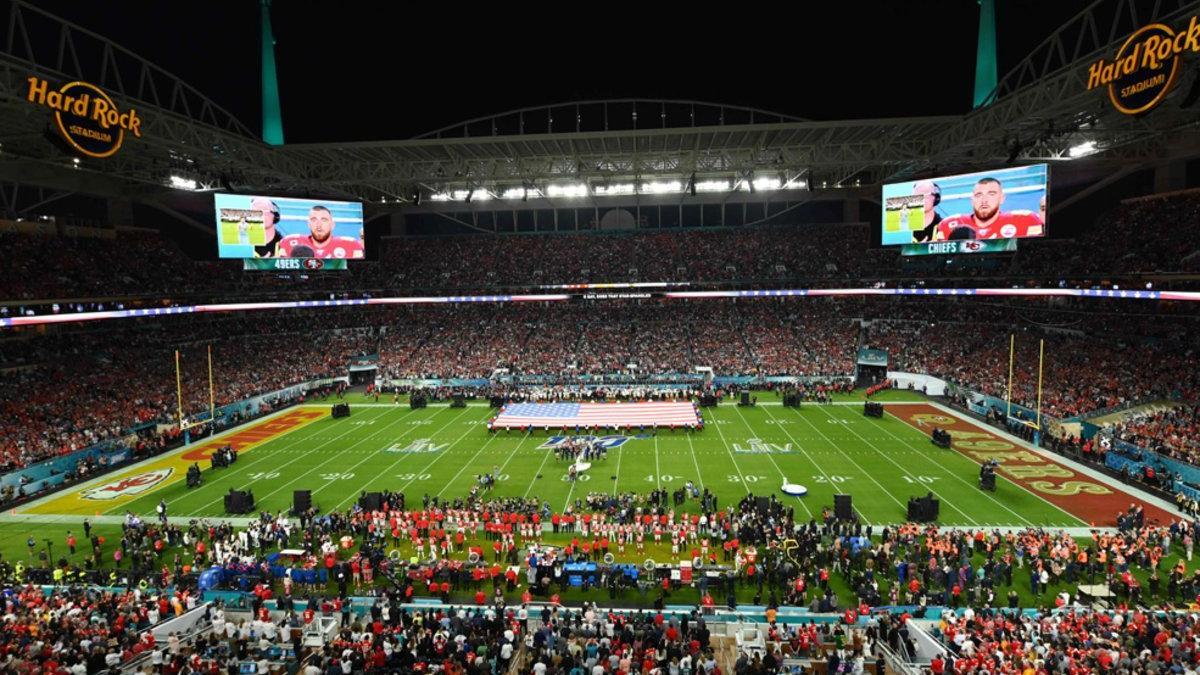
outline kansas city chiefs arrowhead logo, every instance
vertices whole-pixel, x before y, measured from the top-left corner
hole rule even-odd
[[[140,494],[161,483],[173,473],[173,468],[164,468],[141,474],[126,477],[82,492],[81,496],[86,499],[95,500],[110,500],[124,496]]]
[[[979,250],[983,247],[981,243],[977,241],[964,241],[962,244],[964,250],[973,252]]]

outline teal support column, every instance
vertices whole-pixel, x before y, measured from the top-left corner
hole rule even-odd
[[[261,73],[262,95],[262,135],[264,142],[273,145],[284,145],[283,129],[274,51],[274,42],[270,13],[271,0],[260,0],[261,32]]]
[[[973,107],[978,108],[990,102],[989,98],[997,84],[997,66],[995,16],[995,0],[978,0],[980,10],[974,90]]]

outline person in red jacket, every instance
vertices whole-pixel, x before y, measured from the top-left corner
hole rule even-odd
[[[1001,210],[1005,198],[1001,181],[991,177],[985,177],[976,182],[972,194],[972,213],[953,216],[939,223],[935,232],[935,241],[945,241],[955,239],[1006,239],[1026,237],[1040,237],[1044,235],[1044,224],[1040,215],[1031,211],[1017,210],[1006,212]]]

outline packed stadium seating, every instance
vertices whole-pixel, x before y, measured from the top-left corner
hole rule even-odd
[[[196,605],[196,594],[184,591],[177,595],[150,596],[133,589],[121,591],[87,591],[79,587],[63,587],[46,593],[38,586],[15,587],[9,595],[4,630],[0,635],[0,648],[4,653],[0,664],[8,672],[82,673],[105,672],[156,648],[153,636],[148,629]],[[178,639],[173,646],[178,650]]]

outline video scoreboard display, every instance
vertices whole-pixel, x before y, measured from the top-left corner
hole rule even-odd
[[[1048,165],[1033,165],[938,177],[883,185],[882,201],[883,205],[881,243],[885,246],[904,246],[905,255],[997,252],[1016,249],[994,242],[1046,236],[1046,202],[1048,183]],[[954,246],[934,246],[943,243],[959,242]]]
[[[239,195],[216,193],[214,205],[217,229],[218,256],[222,258],[259,259],[300,259],[320,260],[328,263],[341,262],[342,266],[267,268],[272,269],[344,269],[344,261],[365,258],[365,247],[363,209],[361,203],[258,195]],[[248,265],[247,269],[262,269]]]

